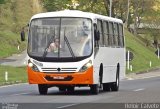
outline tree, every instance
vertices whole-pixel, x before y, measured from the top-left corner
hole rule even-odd
[[[137,35],[137,29],[138,29],[140,24],[143,23],[146,17],[149,16],[153,18],[154,17],[150,15],[151,11],[152,11],[154,6],[155,6],[156,2],[156,0],[130,0],[130,13],[131,15],[129,20],[131,20],[131,24],[133,21],[134,25],[134,34]]]
[[[72,1],[70,0],[43,0],[43,5],[47,10],[48,11],[56,11],[61,10],[73,8],[71,7]]]
[[[70,9],[75,10],[73,9],[85,11],[92,12],[100,14],[102,14],[106,15],[106,11],[105,9],[103,0],[51,0],[53,1],[49,0],[43,0],[42,3],[43,1],[43,5],[47,10],[48,11],[55,11],[67,9]]]
[[[137,29],[142,21],[143,23],[144,21],[144,20],[149,14],[153,9],[152,9],[157,3],[158,5],[158,1],[160,2],[160,0],[116,0],[112,0],[112,17],[114,17],[122,19],[124,21],[126,21],[126,27],[129,27],[130,24],[134,24],[134,33],[137,34]],[[47,11],[54,11],[68,9],[75,9],[90,12],[106,15],[109,15],[110,0],[51,0],[43,0],[43,4]],[[153,17],[154,16],[150,16],[152,20]]]
[[[4,4],[5,2],[5,0],[0,0],[0,4]]]
[[[78,8],[76,9],[89,12],[93,12],[94,13],[106,15],[106,13],[107,15],[106,10],[104,6],[104,1],[102,0],[77,0],[77,3],[80,5],[76,7]]]
[[[126,16],[125,27],[129,28],[128,27],[128,22],[130,10],[129,11],[130,4],[130,0],[127,0],[127,11]]]
[[[143,20],[144,23],[148,25],[145,26],[149,26],[148,27],[147,31],[148,29],[148,34],[150,34],[150,35],[153,39],[154,43],[153,43],[156,48],[158,47],[160,38],[160,16],[159,18],[160,14],[160,6],[157,4],[160,4],[160,0],[154,0],[154,3],[151,9],[146,12],[144,16],[145,16]],[[148,5],[150,5],[149,3]]]
[[[2,15],[1,16],[2,10],[2,4],[6,3],[5,2],[5,0],[0,0],[0,19]]]

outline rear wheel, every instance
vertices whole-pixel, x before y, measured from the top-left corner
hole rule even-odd
[[[114,91],[118,91],[119,89],[119,67],[117,67],[117,73],[116,78],[116,82],[111,83],[111,90]]]
[[[38,87],[40,95],[46,95],[48,91],[48,88],[46,84],[38,84]]]
[[[118,91],[119,89],[119,75],[116,80],[116,82],[112,83],[111,84],[111,90],[114,91]]]

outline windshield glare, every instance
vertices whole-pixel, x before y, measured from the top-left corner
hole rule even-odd
[[[76,57],[89,56],[92,52],[92,48],[91,25],[91,21],[90,19],[82,18],[45,18],[41,19],[36,19],[32,20],[30,27],[29,39],[28,50],[29,54],[40,57],[42,56],[45,57]]]

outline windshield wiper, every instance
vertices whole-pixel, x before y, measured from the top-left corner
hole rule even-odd
[[[74,53],[71,47],[67,37],[66,37],[65,33],[66,27],[64,30],[64,39],[67,45],[72,56],[73,57],[75,57]]]
[[[55,36],[55,27],[54,30],[54,36],[53,34],[49,41],[46,48],[44,50],[43,54],[43,58],[46,57],[47,53],[48,53],[48,49],[53,40],[54,40]]]

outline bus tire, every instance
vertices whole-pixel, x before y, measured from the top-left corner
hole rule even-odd
[[[66,91],[66,87],[58,87],[60,89],[58,90],[62,92]]]
[[[67,89],[68,92],[74,92],[74,88],[76,87],[73,86],[68,86]]]
[[[119,89],[119,67],[117,67],[117,73],[116,78],[116,82],[111,83],[111,90],[114,91],[118,91]]]
[[[103,91],[110,91],[111,87],[110,85],[112,84],[109,83],[103,83]]]
[[[46,95],[48,91],[48,89],[47,85],[43,84],[38,84],[39,94],[42,95]]]
[[[97,95],[99,92],[99,85],[98,84],[94,84],[90,86],[90,89],[91,93]]]

